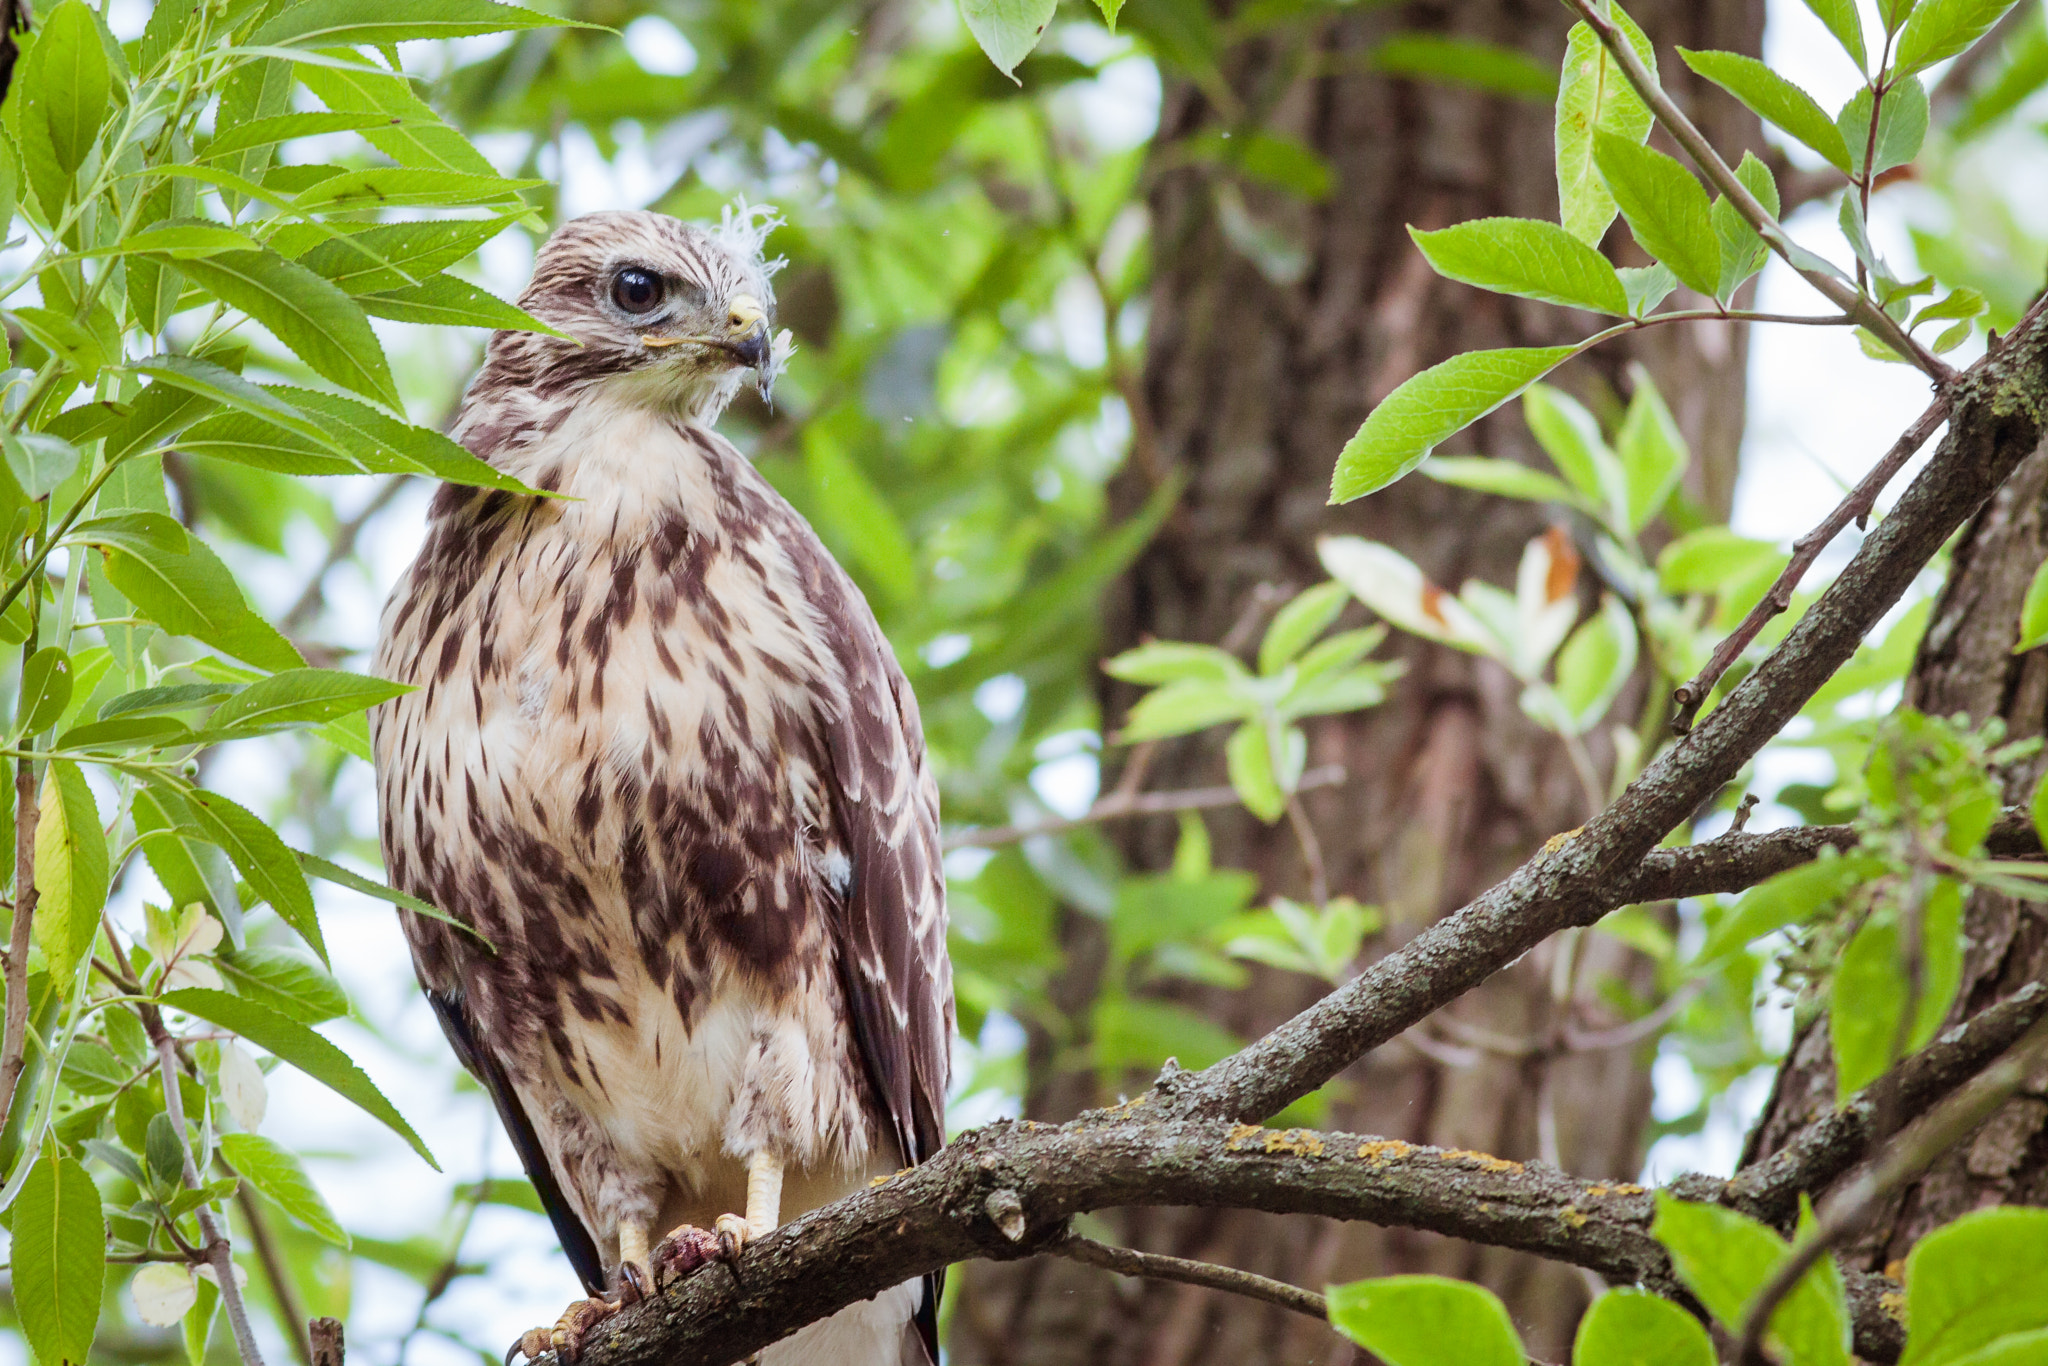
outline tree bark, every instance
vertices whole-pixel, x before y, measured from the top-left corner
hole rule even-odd
[[[1963,531],[1908,683],[1904,703],[1929,714],[2002,721],[2011,740],[2048,735],[2048,650],[2015,655],[2022,601],[2035,571],[2048,555],[2048,446],[2031,455]],[[1842,1248],[1845,1264],[1861,1269],[1894,1270],[1921,1235],[1980,1206],[2010,1204],[2048,1205],[2048,1077],[2040,1077],[1913,1184],[1887,1203],[1860,1236]],[[1945,1027],[1978,1014],[2032,982],[2048,981],[2048,918],[2040,905],[1979,891],[1965,910],[1966,951],[1962,985]],[[1758,1156],[1776,1152],[1805,1119],[1825,1113],[1834,1103],[1832,1044],[1823,1015],[1800,1032],[1749,1146]],[[2027,804],[2048,763],[2045,751],[2016,761],[1999,773],[2006,801]]]
[[[1345,13],[1303,33],[1251,39],[1228,53],[1223,76],[1246,109],[1237,123],[1192,82],[1167,87],[1150,191],[1155,267],[1138,447],[1111,500],[1126,515],[1175,471],[1188,486],[1167,527],[1105,604],[1110,651],[1150,637],[1217,642],[1278,596],[1323,580],[1314,544],[1324,534],[1357,533],[1395,546],[1448,589],[1473,576],[1509,583],[1525,542],[1549,524],[1542,508],[1463,493],[1418,477],[1346,508],[1326,506],[1334,457],[1374,404],[1414,372],[1464,349],[1552,343],[1584,334],[1586,319],[1453,285],[1431,274],[1405,232],[1489,215],[1556,216],[1550,106],[1372,73],[1368,54],[1392,34],[1425,30],[1504,45],[1557,68],[1569,17],[1553,3],[1464,0]],[[1351,781],[1303,798],[1334,890],[1382,907],[1389,928],[1366,948],[1375,957],[1496,882],[1545,840],[1593,814],[1561,747],[1520,714],[1515,683],[1493,664],[1398,639],[1411,671],[1381,708],[1311,724],[1309,765],[1343,764]],[[994,1366],[1346,1362],[1353,1349],[1313,1322],[1194,1286],[1123,1283],[1088,1265],[1044,1259],[966,1267],[950,1340],[956,1361]],[[1650,1091],[1644,1058],[1623,1049],[1540,1061],[1488,1055],[1451,1067],[1399,1042],[1348,1071],[1315,1123],[1514,1158],[1552,1157],[1574,1174],[1629,1180],[1639,1171]],[[1412,1231],[1215,1209],[1140,1209],[1105,1218],[1110,1238],[1147,1250],[1226,1263],[1310,1288],[1363,1276],[1426,1271],[1477,1279],[1504,1295],[1535,1357],[1563,1361],[1589,1285],[1578,1270]],[[1742,428],[1746,338],[1735,325],[1654,331],[1559,378],[1599,412],[1626,400],[1625,361],[1641,360],[1655,376],[1695,451],[1687,492],[1713,515],[1727,511]],[[1648,990],[1648,965],[1604,937],[1572,933],[1555,940],[1453,1007],[1464,1024],[1518,1039],[1542,1038],[1609,977]],[[1673,48],[1759,49],[1762,0],[1658,0],[1630,7],[1657,44],[1666,83],[1725,152],[1756,145],[1756,124],[1728,99],[1701,95]],[[1032,1036],[1027,1115],[1059,1121],[1101,1101],[1092,1073],[1059,1070],[1087,1021],[1105,943],[1099,921],[1075,910],[1063,917],[1067,966],[1053,993],[1075,1033]],[[1185,155],[1194,139],[1250,125],[1302,142],[1333,170],[1329,196],[1313,203],[1234,179]],[[1217,864],[1257,871],[1264,893],[1307,899],[1308,877],[1295,835],[1238,813],[1208,818]],[[1263,970],[1248,991],[1183,994],[1213,1018],[1250,1038],[1312,1001],[1324,984]],[[1160,748],[1145,785],[1177,788],[1223,781],[1220,735]],[[1543,461],[1512,404],[1450,448]],[[1122,852],[1136,871],[1168,866],[1177,827],[1158,818],[1126,827]],[[1282,256],[1255,262],[1231,244],[1239,207],[1300,251],[1298,275]],[[1105,727],[1119,724],[1132,696],[1114,687],[1104,692]],[[1619,225],[1608,241],[1625,264],[1642,260]]]

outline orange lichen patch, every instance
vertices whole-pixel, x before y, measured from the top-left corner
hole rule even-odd
[[[1239,1124],[1233,1127],[1226,1139],[1226,1148],[1230,1151],[1241,1151],[1247,1143],[1266,1132],[1261,1125]]]
[[[1148,1103],[1150,1093],[1142,1092],[1137,1095],[1124,1100],[1112,1108],[1119,1112],[1130,1112]]]
[[[1384,1165],[1387,1161],[1405,1158],[1413,1149],[1413,1145],[1400,1140],[1383,1139],[1368,1141],[1360,1145],[1356,1154],[1359,1158],[1370,1161],[1376,1166]]]
[[[1906,1263],[1904,1259],[1893,1259],[1883,1268],[1883,1274],[1891,1280],[1904,1283],[1906,1270]]]
[[[1445,1160],[1461,1160],[1481,1170],[1497,1173],[1508,1172],[1520,1172],[1524,1170],[1523,1164],[1473,1150],[1450,1150],[1443,1154]]]
[[[1570,830],[1554,835],[1547,840],[1542,847],[1541,852],[1546,855],[1554,853],[1560,849],[1571,839],[1580,832],[1581,827],[1576,827]]]
[[[1299,1156],[1321,1157],[1324,1153],[1325,1146],[1321,1137],[1313,1132],[1299,1129],[1289,1129],[1284,1131],[1267,1131],[1263,1141],[1264,1149],[1268,1154],[1287,1153]]]
[[[1639,1185],[1625,1183],[1612,1185],[1604,1184],[1595,1184],[1587,1187],[1587,1194],[1597,1197],[1612,1195],[1627,1196],[1643,1194],[1645,1188]]]
[[[1885,1292],[1879,1296],[1879,1306],[1893,1318],[1903,1323],[1906,1318],[1906,1302],[1903,1292]]]
[[[1588,1216],[1578,1210],[1572,1205],[1566,1205],[1559,1212],[1559,1219],[1570,1227],[1576,1229],[1584,1227],[1589,1221]]]

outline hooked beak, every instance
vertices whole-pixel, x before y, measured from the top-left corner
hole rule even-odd
[[[736,358],[744,365],[759,370],[765,366],[769,358],[771,343],[765,310],[752,295],[741,294],[734,297],[728,309],[728,330],[729,344]]]

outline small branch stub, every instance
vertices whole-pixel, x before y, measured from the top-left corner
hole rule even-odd
[[[1027,1230],[1027,1223],[1021,1199],[1015,1190],[1005,1187],[993,1191],[985,1200],[984,1209],[991,1221],[1007,1240],[1013,1243],[1021,1242]]]

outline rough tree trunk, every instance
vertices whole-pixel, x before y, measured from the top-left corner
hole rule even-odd
[[[1906,688],[1905,703],[1931,715],[2002,719],[2012,740],[2048,735],[2048,650],[2015,656],[2021,606],[2031,577],[2048,553],[2048,446],[2031,456],[1965,530]],[[2048,1205],[2048,1076],[2040,1078],[1887,1205],[1843,1254],[1850,1266],[1892,1272],[1922,1234],[1977,1207],[1999,1204]],[[2038,905],[1979,891],[1966,910],[1967,947],[1962,984],[1948,1024],[1974,1015],[2030,981],[2048,980],[2048,914]],[[1761,1156],[1776,1150],[1805,1118],[1821,1114],[1834,1102],[1832,1049],[1824,1016],[1799,1036],[1750,1145]],[[2028,803],[2048,759],[2046,751],[2010,765],[2001,773],[2006,803]]]
[[[1323,24],[1305,45],[1259,38],[1230,54],[1225,77],[1263,126],[1313,147],[1336,173],[1329,197],[1316,204],[1240,186],[1248,210],[1304,249],[1306,273],[1277,283],[1229,244],[1219,218],[1217,173],[1185,167],[1161,173],[1150,196],[1157,267],[1137,456],[1114,496],[1128,513],[1169,467],[1190,480],[1176,516],[1106,606],[1110,650],[1148,637],[1222,641],[1263,589],[1297,589],[1322,580],[1313,549],[1318,535],[1351,531],[1393,544],[1450,588],[1475,575],[1508,584],[1525,541],[1547,525],[1540,508],[1463,494],[1418,477],[1344,509],[1325,506],[1334,456],[1374,403],[1415,371],[1462,349],[1551,343],[1579,334],[1583,320],[1444,283],[1430,273],[1404,231],[1494,214],[1555,217],[1550,107],[1368,73],[1366,55],[1390,34],[1422,29],[1518,47],[1554,70],[1569,20],[1551,0],[1462,0],[1362,9]],[[1384,707],[1312,725],[1309,765],[1344,764],[1351,781],[1306,797],[1334,890],[1383,907],[1390,928],[1368,953],[1404,939],[1502,877],[1549,836],[1582,823],[1589,806],[1560,747],[1522,717],[1510,678],[1470,656],[1401,643],[1412,669]],[[1353,1350],[1315,1323],[1195,1288],[1119,1282],[1094,1269],[1044,1258],[1014,1267],[970,1266],[951,1335],[955,1361],[991,1366],[1346,1362]],[[1354,1067],[1338,1085],[1330,1122],[1349,1129],[1527,1159],[1544,1154],[1539,1097],[1551,1095],[1557,1157],[1575,1174],[1631,1178],[1638,1172],[1650,1090],[1643,1058],[1621,1051],[1536,1062],[1491,1056],[1453,1068],[1397,1043]],[[1406,1231],[1232,1212],[1143,1210],[1114,1219],[1114,1235],[1134,1245],[1229,1263],[1311,1287],[1366,1275],[1430,1271],[1477,1278],[1504,1294],[1538,1359],[1562,1361],[1588,1290],[1577,1271]],[[1742,426],[1746,338],[1734,327],[1652,332],[1632,353],[1618,347],[1560,380],[1598,407],[1626,391],[1623,362],[1641,358],[1655,374],[1696,452],[1690,492],[1708,509],[1727,509]],[[1758,50],[1763,0],[1645,0],[1630,8],[1658,44],[1666,79],[1724,149],[1752,145],[1756,125],[1724,98],[1697,99],[1673,46]],[[1514,1038],[1542,1037],[1555,1023],[1553,944],[1455,1007],[1461,1021]],[[1304,860],[1285,823],[1269,830],[1242,813],[1210,820],[1217,863],[1257,870],[1268,893],[1306,896]],[[1212,1016],[1251,1037],[1314,999],[1318,984],[1273,971],[1245,991],[1195,997]],[[1052,1040],[1034,1039],[1028,1113],[1058,1120],[1101,1100],[1090,1077],[1055,1071]],[[1056,987],[1057,1005],[1085,1021],[1103,945],[1099,923],[1075,911],[1064,922],[1069,969]],[[1232,125],[1198,89],[1169,85],[1155,157],[1170,166],[1176,144]],[[1222,781],[1221,745],[1213,738],[1161,750],[1145,784],[1160,789]],[[1600,979],[1618,974],[1646,988],[1644,964],[1602,936],[1584,936],[1573,993],[1586,1002]],[[1540,460],[1512,407],[1458,448]],[[1162,820],[1120,832],[1132,867],[1160,869],[1170,861],[1175,825]],[[1132,699],[1112,690],[1104,708],[1113,725]]]

